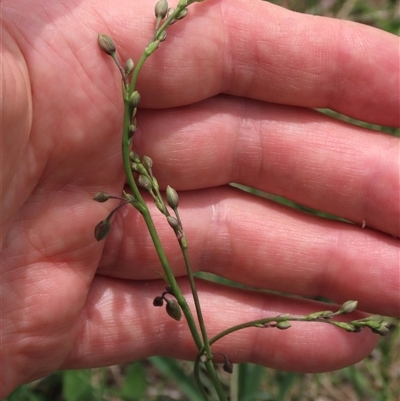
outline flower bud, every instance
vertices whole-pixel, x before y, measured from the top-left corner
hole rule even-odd
[[[126,61],[125,66],[125,75],[129,75],[133,72],[134,68],[134,63],[132,59],[130,58]]]
[[[114,42],[110,36],[105,34],[98,34],[98,42],[100,46],[100,47],[106,54],[110,55],[114,55],[116,51],[116,47]]]
[[[343,304],[340,309],[339,312],[339,313],[343,314],[347,314],[353,312],[357,307],[358,302],[356,301],[349,300],[344,303]]]
[[[291,327],[291,324],[287,321],[281,321],[276,324],[276,328],[283,330],[287,329]]]
[[[176,17],[175,19],[177,20],[181,20],[182,19],[186,16],[188,12],[187,8],[184,8]]]
[[[335,326],[336,326],[345,330],[348,332],[354,332],[355,330],[355,326],[349,323],[343,322],[335,322]]]
[[[168,4],[166,0],[160,0],[156,3],[155,8],[155,14],[156,18],[164,19],[167,14],[168,10]]]
[[[105,202],[110,199],[110,197],[108,193],[104,192],[97,192],[93,199],[94,200],[97,202],[101,203]]]
[[[181,319],[182,313],[181,309],[177,301],[173,300],[166,299],[167,303],[166,308],[166,310],[169,316],[173,318],[174,320],[178,321]]]
[[[94,235],[97,241],[100,241],[104,239],[109,233],[111,228],[111,224],[109,220],[107,219],[98,223],[95,228]]]
[[[158,296],[156,297],[155,297],[153,301],[153,305],[156,307],[160,307],[163,306],[164,301],[163,298],[164,297]]]
[[[175,230],[179,230],[180,228],[180,224],[177,218],[176,218],[172,216],[167,216],[167,220],[170,226]]]
[[[139,154],[138,156],[135,152],[131,151],[129,155],[129,156],[132,161],[136,163],[140,163],[140,159]]]
[[[230,361],[229,362],[227,358],[225,362],[223,365],[223,370],[228,373],[232,374],[233,372],[233,365]]]
[[[175,189],[174,189],[168,185],[166,189],[166,194],[167,202],[170,207],[175,210],[178,207],[179,203],[179,197]]]
[[[146,189],[148,190],[152,188],[152,185],[150,179],[144,175],[139,175],[138,181],[140,185],[141,186]]]
[[[176,10],[172,7],[170,7],[167,12],[167,13],[166,17],[169,18],[169,16]]]
[[[155,50],[157,50],[159,46],[159,41],[158,40],[151,42],[145,49],[145,54],[148,58]]]
[[[131,95],[129,99],[129,104],[132,109],[136,108],[138,105],[140,101],[140,95],[138,91],[134,91]]]
[[[148,156],[144,155],[142,159],[142,163],[146,169],[147,170],[151,170],[151,169],[153,165],[153,160]]]

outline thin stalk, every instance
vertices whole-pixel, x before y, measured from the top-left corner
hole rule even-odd
[[[125,103],[124,124],[124,128],[122,145],[123,163],[127,182],[136,200],[138,201],[135,207],[139,205],[138,209],[144,219],[156,250],[169,284],[186,318],[192,335],[197,347],[201,348],[203,345],[193,317],[189,307],[178,285],[170,267],[158,235],[147,206],[144,201],[136,184],[131,170],[129,154],[130,153],[129,134],[130,116],[131,114],[130,107],[127,101]]]
[[[184,259],[193,297],[199,324],[202,335],[204,346],[205,352],[208,359],[212,359],[212,354],[207,333],[206,328],[203,317],[200,303],[196,286],[195,281],[191,267],[190,260],[188,254],[188,249],[187,245],[185,246],[181,246],[181,248]]]
[[[122,145],[123,162],[125,174],[127,178],[127,182],[131,190],[133,195],[138,202],[135,206],[143,216],[168,282],[172,289],[174,295],[184,314],[193,338],[198,349],[205,349],[208,359],[205,363],[208,373],[220,400],[221,401],[228,401],[212,362],[212,356],[196,289],[193,275],[191,271],[187,252],[184,252],[185,262],[188,267],[189,279],[195,304],[204,343],[201,339],[192,314],[188,305],[178,285],[170,267],[149,211],[140,193],[133,176],[130,164],[130,141],[129,139],[132,110],[129,104],[130,95],[134,92],[138,76],[141,69],[147,59],[157,48],[157,46],[151,48],[151,44],[155,42],[177,16],[193,1],[188,1],[186,5],[180,2],[174,12],[166,19],[162,25],[156,32],[153,39],[143,53],[133,71],[128,90],[124,84],[124,125]]]
[[[130,160],[129,156],[130,150],[129,131],[131,111],[128,100],[124,100],[125,105],[124,118],[124,125],[122,146],[123,162],[127,182],[135,198],[138,202],[135,205],[144,218],[146,224],[169,284],[177,301],[180,306],[188,324],[190,332],[195,342],[197,349],[200,350],[204,348],[203,344],[190,309],[177,283],[164,251],[149,211],[142,197],[134,179],[130,165]],[[221,383],[217,375],[212,361],[208,360],[205,364],[209,375],[220,400],[221,401],[227,401],[227,399]]]

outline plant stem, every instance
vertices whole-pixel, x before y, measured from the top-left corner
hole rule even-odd
[[[204,346],[195,323],[194,319],[186,300],[181,292],[166,256],[152,219],[149,210],[142,197],[134,179],[130,165],[130,142],[129,138],[130,130],[130,122],[132,111],[127,96],[124,95],[124,125],[122,145],[123,164],[127,182],[131,190],[133,195],[137,201],[134,206],[143,216],[168,282],[176,299],[180,306],[188,324],[191,334],[198,350],[203,349]],[[209,375],[220,400],[221,401],[227,401],[227,399],[221,383],[218,377],[211,359],[209,359],[205,364]],[[203,328],[205,336],[204,322],[203,321]],[[207,344],[209,350],[208,341]]]

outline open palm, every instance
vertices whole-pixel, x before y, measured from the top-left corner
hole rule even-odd
[[[167,40],[148,62],[138,82],[142,99],[134,150],[155,159],[154,173],[164,188],[168,183],[180,192],[182,218],[188,238],[194,268],[226,277],[246,285],[306,296],[322,295],[338,302],[357,298],[362,311],[399,316],[399,242],[400,228],[399,139],[333,120],[311,109],[324,106],[371,123],[399,126],[398,37],[360,25],[296,14],[256,0],[218,0],[194,4],[187,20],[169,28]],[[97,48],[97,32],[106,32],[116,40],[121,58],[137,60],[152,34],[154,23],[152,2],[80,0],[64,1],[2,0],[2,179],[1,354],[0,395],[4,397],[16,386],[62,368],[76,368],[105,365],[161,354],[190,359],[197,355],[185,323],[172,321],[163,311],[152,307],[152,299],[163,291],[164,284],[157,273],[161,268],[142,220],[134,209],[126,206],[114,218],[112,232],[105,242],[97,243],[92,230],[118,203],[96,204],[91,197],[100,190],[119,195],[124,185],[121,156],[122,105],[118,73],[111,61]],[[251,361],[279,368],[313,372],[334,369],[354,363],[369,353],[377,339],[370,331],[351,335],[326,325],[300,324],[285,332],[252,329],[233,335],[215,346],[235,362]],[[316,302],[221,287],[200,281],[200,296],[210,334],[244,321],[282,313],[307,313],[321,308]],[[227,185],[232,181],[288,197],[300,203],[351,220],[359,225],[320,219],[255,198]],[[155,219],[171,263],[185,293],[189,294],[179,250],[170,229],[155,211]]]

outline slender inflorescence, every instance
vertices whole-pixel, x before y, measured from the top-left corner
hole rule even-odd
[[[110,233],[112,216],[123,206],[130,204],[142,215],[152,239],[164,272],[163,277],[167,284],[165,291],[154,298],[153,305],[159,307],[166,306],[166,313],[178,322],[184,315],[198,351],[195,363],[194,373],[199,389],[205,400],[209,399],[200,379],[200,363],[204,363],[219,400],[227,401],[227,397],[218,378],[213,362],[212,345],[223,337],[233,332],[251,327],[264,328],[289,329],[293,321],[316,322],[326,323],[351,332],[358,332],[366,326],[376,333],[383,335],[388,331],[388,324],[379,316],[372,316],[362,319],[345,322],[334,320],[337,316],[353,312],[357,306],[357,301],[347,301],[335,313],[329,310],[318,312],[303,316],[293,316],[286,314],[243,323],[225,330],[210,339],[207,333],[188,253],[188,243],[178,211],[179,197],[176,191],[168,185],[166,189],[166,203],[163,197],[157,181],[152,172],[153,160],[147,156],[140,157],[132,148],[132,140],[137,126],[136,119],[137,110],[140,103],[140,95],[136,88],[136,82],[143,64],[159,47],[166,38],[166,29],[187,15],[189,5],[204,0],[180,0],[175,8],[170,8],[166,0],[159,0],[155,7],[155,29],[151,40],[136,65],[131,58],[126,61],[123,67],[118,57],[116,46],[111,37],[105,34],[98,34],[98,42],[102,50],[113,59],[122,77],[122,95],[124,103],[122,146],[122,161],[130,193],[123,191],[122,196],[114,196],[102,191],[94,196],[96,202],[105,202],[111,199],[117,199],[122,202],[103,220],[96,225],[94,235],[98,241],[102,240]],[[186,267],[196,311],[197,323],[180,289],[169,264],[147,205],[142,196],[139,186],[149,193],[157,208],[166,218],[178,241]],[[231,374],[233,367],[227,356],[223,355],[223,369]]]

